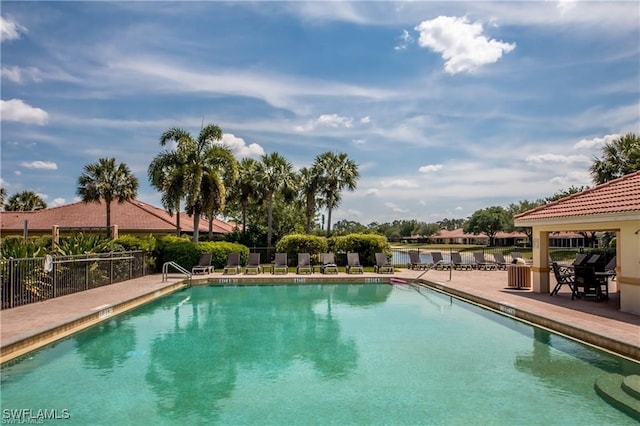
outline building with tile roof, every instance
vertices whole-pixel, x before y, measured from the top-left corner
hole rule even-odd
[[[533,227],[534,262],[532,270],[534,292],[549,292],[550,285],[548,255],[550,233],[561,231],[604,231],[616,233],[616,285],[620,295],[620,310],[640,315],[640,171],[638,171],[536,208],[515,216],[514,221],[516,226]]]
[[[28,235],[51,235],[53,227],[57,226],[60,233],[79,232],[105,232],[106,224],[106,207],[104,202],[96,203],[75,202],[71,204],[34,211],[23,212],[13,211],[6,211],[0,212],[0,232],[1,236],[18,235],[23,235],[26,228]],[[117,226],[118,234],[139,235],[167,235],[176,233],[176,223],[177,215],[170,216],[165,210],[138,200],[133,200],[122,203],[112,202],[111,207],[111,224]],[[212,231],[217,234],[226,234],[232,232],[237,225],[215,218]],[[193,234],[193,218],[182,212],[180,218],[181,234]],[[201,218],[199,225],[199,232],[203,235],[208,233],[209,227],[208,220]]]

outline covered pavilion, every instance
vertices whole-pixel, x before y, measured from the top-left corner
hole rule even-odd
[[[520,227],[533,227],[533,292],[550,293],[549,233],[561,231],[603,231],[615,233],[616,249],[616,283],[620,296],[620,311],[640,315],[640,170],[616,179],[525,212],[514,217],[514,225]]]

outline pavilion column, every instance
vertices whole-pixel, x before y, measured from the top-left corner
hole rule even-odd
[[[550,293],[549,256],[549,232],[541,231],[537,230],[535,226],[533,229],[533,245],[532,288],[533,292],[540,293]]]

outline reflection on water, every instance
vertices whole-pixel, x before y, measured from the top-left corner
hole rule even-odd
[[[218,403],[233,391],[239,369],[258,370],[254,373],[273,380],[294,363],[301,362],[311,365],[322,378],[340,380],[356,368],[358,357],[357,347],[353,339],[342,337],[339,323],[332,314],[332,304],[347,303],[354,306],[366,306],[383,302],[391,291],[390,286],[339,286],[266,286],[258,288],[247,287],[195,289],[190,300],[182,306],[175,308],[176,319],[173,329],[168,330],[154,340],[151,347],[151,361],[145,378],[156,394],[160,413],[173,420],[211,419],[219,410]],[[209,396],[206,398],[194,398],[194,393]],[[188,352],[188,361],[180,355]]]

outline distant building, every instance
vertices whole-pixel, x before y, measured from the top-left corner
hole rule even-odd
[[[51,235],[54,225],[58,227],[59,234],[63,235],[75,232],[94,233],[106,233],[106,206],[104,202],[96,203],[78,202],[61,206],[28,212],[10,211],[0,212],[0,236],[22,235],[26,232],[29,236],[42,235]],[[177,215],[170,216],[165,210],[138,200],[131,200],[123,203],[111,202],[111,225],[117,227],[118,234],[125,235],[147,236],[152,235],[156,236],[176,234],[176,223]],[[220,220],[214,219],[212,232],[216,234],[229,234],[236,228],[236,224]],[[193,235],[193,218],[182,212],[180,218],[181,234]],[[202,217],[199,224],[199,231],[201,235],[207,235],[209,228],[209,221]]]

